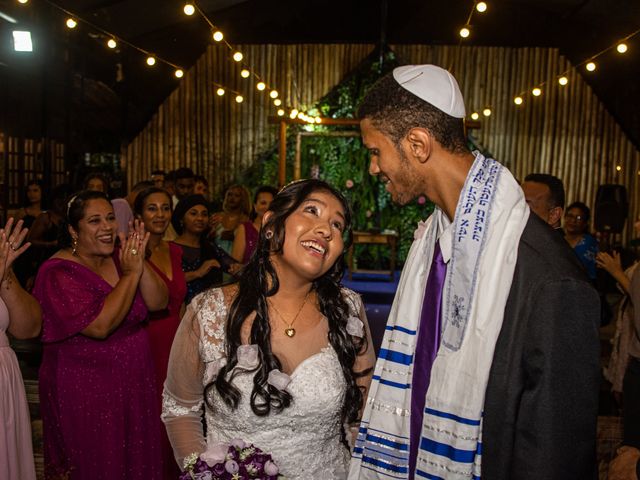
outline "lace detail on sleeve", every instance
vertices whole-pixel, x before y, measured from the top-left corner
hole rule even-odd
[[[225,329],[228,311],[223,293],[221,289],[215,289],[198,296],[192,301],[197,312],[197,319],[200,330],[200,334],[199,351],[201,359],[205,366],[202,379],[203,386],[209,383],[212,379],[210,366],[225,357]]]
[[[202,400],[190,407],[186,406],[172,395],[165,390],[163,393],[162,412],[161,419],[167,419],[171,417],[175,417],[186,416],[191,414],[195,414],[199,415],[202,410],[204,402]]]

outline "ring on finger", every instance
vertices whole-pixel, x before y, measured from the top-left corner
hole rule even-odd
[[[133,256],[134,254],[134,256],[138,254],[138,250],[136,248],[132,248],[130,251]]]

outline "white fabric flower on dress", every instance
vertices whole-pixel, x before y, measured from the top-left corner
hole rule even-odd
[[[258,346],[254,344],[249,345],[242,345],[238,347],[237,352],[237,367],[249,370],[255,369],[259,364],[259,355]]]
[[[354,316],[350,316],[347,321],[346,330],[350,335],[362,338],[364,335],[364,324],[359,317]]]
[[[229,448],[229,444],[223,443],[217,443],[212,445],[208,446],[207,450],[200,454],[200,459],[204,461],[211,467],[215,465],[224,461],[228,453]]]
[[[284,391],[288,385],[291,381],[291,377],[277,369],[274,369],[269,372],[267,383],[271,385],[280,391]]]
[[[422,238],[424,235],[426,231],[427,227],[427,225],[425,221],[420,221],[418,224],[417,228],[414,232],[414,240],[418,240]]]
[[[217,376],[222,367],[223,367],[228,363],[225,357],[221,358],[207,363],[206,368],[205,375],[205,379],[207,383],[213,381]]]

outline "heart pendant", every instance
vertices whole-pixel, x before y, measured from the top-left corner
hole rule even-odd
[[[290,338],[294,336],[296,332],[294,328],[288,328],[286,329],[285,330],[285,334]]]

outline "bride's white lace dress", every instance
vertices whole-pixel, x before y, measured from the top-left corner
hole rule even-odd
[[[168,375],[163,396],[163,418],[178,461],[193,452],[203,452],[206,448],[202,434],[201,413],[204,407],[207,427],[207,443],[227,442],[235,438],[241,439],[271,454],[283,475],[289,479],[343,479],[347,477],[350,453],[341,441],[341,414],[346,386],[340,363],[331,345],[303,361],[290,375],[291,381],[287,387],[293,398],[291,406],[276,414],[272,413],[266,416],[256,416],[251,409],[249,401],[253,385],[253,373],[239,373],[234,380],[234,385],[243,395],[236,411],[225,404],[214,389],[210,389],[209,394],[213,409],[206,405],[203,396],[204,387],[213,378],[217,363],[224,358],[224,335],[227,306],[221,289],[212,289],[195,298],[190,305],[182,321],[172,348]],[[357,316],[363,311],[359,297],[354,292],[345,289],[343,293],[352,311],[351,315]]]

